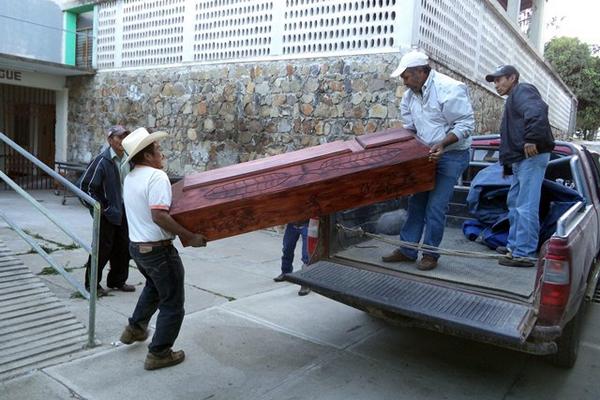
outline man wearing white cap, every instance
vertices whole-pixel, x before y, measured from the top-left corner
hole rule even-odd
[[[401,101],[401,116],[405,128],[412,131],[423,141],[430,146],[430,160],[437,160],[435,187],[431,191],[418,193],[411,196],[408,202],[408,217],[400,233],[400,241],[419,243],[422,238],[424,244],[436,247],[441,243],[445,224],[445,214],[457,180],[469,164],[469,151],[474,125],[474,116],[466,85],[431,69],[427,55],[413,49],[403,56],[396,70],[392,72],[391,77],[401,77],[407,89]],[[381,258],[385,262],[416,261],[418,255],[416,250],[410,248],[402,247]],[[425,251],[417,267],[421,270],[430,270],[436,268],[439,255],[434,251]]]
[[[176,365],[185,359],[184,351],[173,351],[172,347],[179,333],[184,316],[184,267],[177,251],[172,243],[176,234],[185,245],[196,247],[205,246],[206,242],[202,236],[189,231],[174,220],[169,214],[172,198],[171,185],[167,175],[163,170],[163,156],[158,140],[166,136],[166,132],[149,133],[145,128],[137,128],[123,142],[123,146],[128,156],[127,160],[133,164],[133,169],[126,177],[124,187],[124,199],[128,220],[130,243],[129,250],[146,282],[133,313],[120,339],[122,343],[127,344],[146,340],[148,323],[155,312],[159,310],[155,330],[144,365],[144,369],[151,370]]]

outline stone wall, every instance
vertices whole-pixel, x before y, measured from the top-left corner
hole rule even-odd
[[[76,77],[68,79],[69,93],[68,155],[72,161],[89,161],[106,142],[104,131],[112,124],[121,123],[131,128],[142,126],[169,131],[170,136],[162,144],[167,160],[169,174],[178,175],[214,168],[350,137],[401,125],[399,107],[404,88],[401,80],[389,78],[389,73],[397,66],[398,58],[389,54],[357,57],[198,66],[144,70],[101,72],[93,77]],[[459,76],[453,76],[468,83],[476,113],[477,133],[497,132],[503,104],[502,99],[485,89]],[[438,66],[442,72],[450,72]]]

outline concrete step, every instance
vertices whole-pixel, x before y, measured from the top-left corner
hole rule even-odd
[[[17,258],[12,256],[6,247],[0,241],[0,381],[22,373],[56,363],[69,357],[74,353],[82,350],[87,341],[87,330],[48,288],[43,280],[36,276]]]
[[[61,335],[67,335],[71,334],[76,335],[86,334],[86,331],[78,324],[71,324],[69,325],[57,326],[50,330],[43,331],[41,332],[31,331],[24,335],[11,337],[12,339],[3,341],[0,345],[0,356],[5,352],[9,354],[13,353],[13,350],[23,345],[30,345],[30,343],[40,341],[42,346],[46,340],[53,341],[52,338],[61,337]]]
[[[60,333],[52,332],[52,336],[38,335],[32,346],[31,341],[20,343],[16,343],[16,341],[12,341],[3,345],[5,348],[0,351],[0,360],[6,357],[12,357],[13,361],[29,358],[47,351],[63,344],[72,343],[70,342],[84,343],[86,339],[86,330],[80,327],[70,330],[65,330]]]
[[[72,318],[72,316],[67,310],[52,310],[44,312],[35,315],[27,315],[19,318],[15,318],[4,323],[0,322],[0,340],[4,334],[5,334],[38,326],[48,323]]]
[[[0,381],[11,377],[34,369],[38,369],[44,366],[56,363],[56,361],[53,362],[52,359],[77,352],[82,350],[85,343],[85,341],[75,340],[70,343],[62,343],[52,348],[49,348],[44,351],[26,359],[20,359],[9,362],[0,362]]]
[[[80,322],[69,319],[63,319],[50,322],[49,323],[31,327],[24,332],[17,330],[12,332],[8,332],[1,336],[0,339],[3,342],[7,342],[21,337],[34,336],[40,334],[49,335],[55,330],[59,331],[75,325],[77,326],[81,326]]]
[[[0,316],[0,327],[2,327],[4,323],[10,324],[17,320],[21,318],[26,317],[38,318],[42,316],[42,313],[52,311],[64,313],[66,311],[64,307],[60,302],[56,301],[52,301],[44,304],[35,303],[27,307],[20,307],[18,308],[14,307],[12,311],[3,312]]]

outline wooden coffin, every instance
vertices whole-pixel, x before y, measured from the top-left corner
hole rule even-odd
[[[189,175],[173,186],[173,199],[170,215],[187,229],[202,234],[210,241],[259,229],[283,224],[390,199],[409,194],[433,189],[436,164],[428,159],[429,148],[408,131],[403,129],[394,129],[358,137],[348,141],[339,141],[217,169]]]

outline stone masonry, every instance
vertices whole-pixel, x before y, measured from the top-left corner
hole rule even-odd
[[[102,71],[93,77],[75,77],[69,79],[69,110],[68,153],[71,161],[88,162],[106,142],[104,131],[112,124],[121,123],[133,129],[140,126],[169,131],[169,136],[162,144],[170,175],[181,175],[224,166],[354,136],[400,126],[399,104],[404,91],[402,80],[388,78],[399,58],[391,55],[372,55],[355,57],[212,65],[194,65],[174,68]],[[504,100],[488,90],[439,66],[439,70],[468,83],[476,115],[476,133],[497,132]]]

